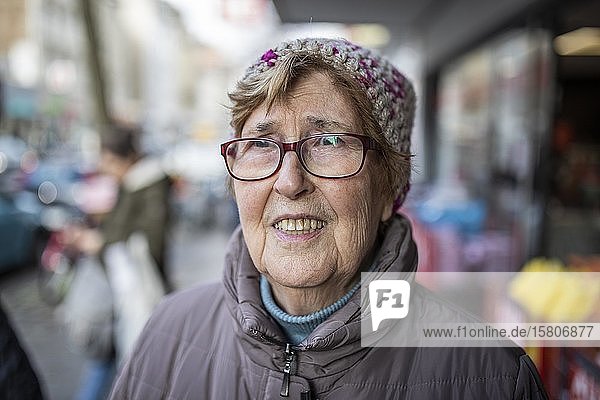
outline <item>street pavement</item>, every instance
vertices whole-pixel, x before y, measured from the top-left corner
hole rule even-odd
[[[84,366],[84,357],[71,347],[66,339],[63,328],[56,316],[56,310],[42,302],[37,291],[37,271],[33,268],[25,268],[0,276],[0,299],[24,348],[28,354],[40,381],[47,400],[71,400],[77,388]],[[173,229],[169,254],[172,281],[178,290],[198,283],[220,280],[225,248],[230,233],[220,229],[200,229],[190,224],[181,223]]]

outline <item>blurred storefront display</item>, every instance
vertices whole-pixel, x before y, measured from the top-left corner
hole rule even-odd
[[[430,231],[436,242],[457,244],[438,251],[439,260],[446,260],[444,265],[430,265],[429,269],[489,271],[514,271],[519,269],[528,255],[532,254],[540,236],[542,203],[535,192],[534,181],[536,170],[539,166],[535,153],[542,143],[551,112],[549,98],[551,85],[550,36],[547,32],[538,30],[516,30],[504,34],[477,48],[442,69],[440,74],[437,113],[438,146],[433,150],[438,160],[437,175],[429,189],[409,206],[411,214]],[[454,266],[446,264],[449,259],[458,262]],[[455,253],[450,258],[447,251]]]
[[[597,3],[581,0],[552,7],[547,4],[528,14],[528,21],[519,18],[505,22],[505,29],[485,34],[434,68],[428,77],[431,94],[428,128],[434,132],[425,145],[435,166],[431,181],[411,193],[405,209],[414,222],[421,271],[516,271],[529,268],[534,264],[543,269],[559,267],[565,271],[600,271],[600,123],[597,106],[600,102],[600,53],[592,54],[593,45],[569,53],[563,49],[565,35],[586,27],[600,27]],[[528,352],[536,362],[551,398],[591,399],[600,397],[600,354],[597,348],[527,348]],[[569,46],[583,44],[585,38],[578,34],[576,39],[569,37]],[[571,288],[571,297],[582,294]],[[572,305],[573,314],[582,309]],[[541,264],[538,257],[547,257]]]
[[[489,269],[491,262],[504,253],[507,264],[497,263],[494,268],[517,270],[532,256],[545,255],[565,260],[572,255],[600,254],[600,128],[597,105],[600,101],[600,57],[591,52],[595,48],[590,38],[598,28],[581,28],[587,26],[599,26],[597,3],[581,0],[556,7],[542,6],[528,13],[528,22],[519,17],[505,22],[506,28],[492,34],[481,32],[480,37],[451,57],[435,66],[428,76],[430,116],[426,130],[431,132],[425,145],[433,167],[430,181],[425,189],[413,194],[407,211],[429,231],[428,235],[455,235],[460,248],[460,269]],[[485,265],[475,266],[471,261],[492,248],[499,251]],[[581,45],[577,51],[566,52],[565,43],[572,47]],[[591,34],[584,37],[582,30]]]

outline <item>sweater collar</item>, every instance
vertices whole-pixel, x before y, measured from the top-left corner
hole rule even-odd
[[[264,305],[269,314],[274,318],[292,344],[297,345],[300,343],[313,332],[315,328],[331,316],[335,312],[345,306],[353,295],[360,287],[360,282],[358,282],[343,296],[332,304],[314,312],[306,315],[292,315],[287,313],[278,306],[273,298],[270,285],[265,276],[261,275],[260,280],[261,298]]]

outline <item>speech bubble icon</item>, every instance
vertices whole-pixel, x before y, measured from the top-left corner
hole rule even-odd
[[[410,295],[410,283],[404,280],[375,280],[369,283],[369,296],[373,331],[377,330],[381,322],[386,319],[400,319],[404,318],[408,315]]]

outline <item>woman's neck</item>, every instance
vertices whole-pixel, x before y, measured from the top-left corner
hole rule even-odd
[[[309,336],[312,331],[319,325],[326,320],[338,310],[345,306],[359,288],[359,283],[357,283],[343,296],[333,303],[314,312],[302,315],[292,315],[284,311],[278,306],[273,298],[271,288],[265,276],[261,276],[260,285],[261,297],[265,308],[277,322],[284,332],[290,343],[297,345]]]
[[[330,284],[322,285],[312,288],[291,288],[279,285],[275,282],[270,282],[273,298],[282,310],[291,315],[307,315],[324,308],[334,303],[350,290],[350,289],[357,281],[353,281],[347,286],[340,286],[333,282]]]

